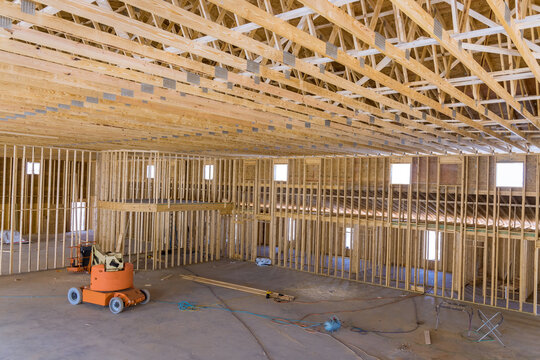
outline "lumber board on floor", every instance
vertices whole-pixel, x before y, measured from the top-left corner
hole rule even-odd
[[[232,283],[215,280],[193,275],[180,275],[181,279],[193,281],[210,285],[231,289],[262,296],[273,299],[281,301],[292,301],[296,298],[290,295],[282,294],[278,292],[268,290],[264,290],[245,286]]]

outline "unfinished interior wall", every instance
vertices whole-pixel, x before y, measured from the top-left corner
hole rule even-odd
[[[407,290],[424,292],[438,296],[528,312],[537,313],[538,295],[538,234],[540,194],[540,156],[520,155],[392,158],[384,157],[347,157],[260,159],[225,159],[157,152],[127,151],[107,151],[96,153],[84,151],[4,145],[0,167],[2,182],[1,224],[2,236],[1,274],[67,266],[70,246],[93,238],[107,250],[121,251],[138,269],[156,269],[219,259],[224,257],[253,261],[258,256],[268,256],[278,266]],[[496,185],[496,163],[502,161],[524,162],[524,187],[500,187]],[[390,168],[396,161],[411,165],[410,184],[392,184]],[[277,179],[274,165],[287,165],[286,178]],[[39,164],[41,171],[36,175],[26,174],[28,162]],[[9,241],[17,231],[22,234],[22,242]],[[78,216],[84,216],[84,227],[77,225]]]
[[[2,145],[0,149],[0,188],[1,194],[0,217],[0,275],[64,267],[70,252],[70,247],[93,238],[93,226],[92,215],[95,202],[92,196],[93,181],[95,174],[95,152],[31,146],[12,146]]]
[[[234,242],[229,244],[231,258],[254,260],[256,256],[269,256],[275,265],[332,276],[414,291],[420,291],[442,297],[537,313],[538,255],[539,157],[535,155],[504,156],[416,157],[395,159],[384,157],[345,157],[239,160],[233,181],[239,185],[236,195]],[[525,185],[521,188],[497,187],[495,181],[495,166],[497,161],[525,161]],[[390,184],[390,166],[394,162],[411,163],[411,184]],[[288,164],[288,173],[285,181],[275,181],[274,164]]]
[[[219,259],[226,254],[226,242],[229,237],[232,205],[231,201],[236,190],[231,182],[235,161],[202,157],[192,157],[160,152],[109,151],[100,153],[98,157],[98,210],[99,224],[96,234],[99,243],[106,250],[123,252],[128,260],[133,263],[137,269],[156,269]]]

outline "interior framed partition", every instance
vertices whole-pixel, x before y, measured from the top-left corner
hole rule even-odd
[[[95,175],[96,153],[91,151],[41,147],[36,146],[2,145],[0,149],[0,189],[1,193],[0,216],[0,275],[66,267],[70,251],[70,247],[93,239],[95,199],[93,193]]]
[[[227,242],[232,233],[231,215],[234,205],[231,201],[236,190],[231,180],[235,164],[234,160],[223,159],[158,152],[130,151],[103,151],[98,156],[99,177],[96,190],[98,199],[98,222],[96,237],[104,250],[122,252],[127,260],[133,263],[136,269],[158,269],[219,259],[227,255]]]
[[[538,302],[538,284],[539,162],[539,155],[425,156],[394,158],[386,157],[324,157],[241,160],[235,175],[238,189],[235,199],[235,243],[229,244],[231,258],[252,260],[259,256],[271,257],[273,265],[369,283],[536,314]],[[522,185],[506,186],[499,184],[498,166],[502,163],[521,163]],[[401,168],[410,168],[404,182],[396,172]],[[276,179],[276,172],[282,172],[286,163],[287,174]]]
[[[119,251],[139,269],[157,269],[225,258],[253,261],[259,256],[269,257],[274,265],[314,273],[530,313],[538,313],[540,169],[540,156],[535,154],[389,157],[305,157],[240,159],[208,157],[159,152],[122,150],[97,152],[26,146],[4,146],[0,168],[2,181],[0,274],[66,267],[70,247],[93,239],[106,251]]]

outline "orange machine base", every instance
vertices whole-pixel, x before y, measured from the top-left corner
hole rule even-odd
[[[107,292],[97,291],[92,290],[88,287],[81,287],[82,293],[82,303],[90,303],[103,306],[109,306],[110,299],[114,297],[118,297],[122,299],[125,307],[133,306],[144,301],[146,296],[138,289],[134,288],[129,288],[124,290],[118,291]]]
[[[89,289],[93,291],[108,292],[120,291],[120,290],[133,288],[133,276],[134,272],[132,263],[124,263],[124,269],[119,271],[106,271],[104,264],[95,265],[90,268],[91,280]]]

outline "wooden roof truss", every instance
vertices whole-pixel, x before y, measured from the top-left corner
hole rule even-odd
[[[100,150],[123,148],[234,155],[443,154],[539,151],[540,142],[540,6],[531,1],[411,0],[132,0],[128,1],[98,0],[0,0],[0,142],[24,143]]]

